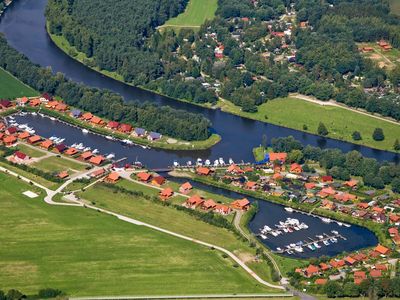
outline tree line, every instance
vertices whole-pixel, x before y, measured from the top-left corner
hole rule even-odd
[[[54,75],[50,68],[43,68],[29,61],[27,57],[19,53],[8,44],[4,36],[0,34],[0,51],[1,55],[0,66],[25,83],[38,91],[60,96],[67,104],[106,118],[144,128],[150,131],[156,131],[168,136],[190,141],[195,140],[206,140],[210,135],[210,121],[199,114],[190,113],[181,110],[177,110],[167,106],[158,106],[148,103],[141,103],[134,101],[124,102],[121,96],[108,90],[103,90],[76,83],[66,78],[60,72]]]
[[[319,163],[320,167],[324,168],[328,174],[339,180],[349,180],[351,176],[357,176],[362,177],[364,185],[378,189],[382,189],[389,185],[393,192],[400,193],[400,165],[388,162],[378,162],[377,159],[364,157],[361,153],[355,150],[344,154],[340,149],[322,149],[318,147],[314,147],[309,145],[305,147],[291,136],[283,138],[276,138],[271,141],[273,150],[277,152],[287,152],[290,161],[300,163],[304,163],[309,160],[314,161]],[[305,165],[304,170],[309,171],[313,169]]]

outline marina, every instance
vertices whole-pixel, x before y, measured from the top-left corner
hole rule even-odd
[[[273,252],[280,254],[286,253],[291,255],[296,252],[301,253],[308,249],[312,251],[315,251],[320,249],[324,246],[328,247],[338,242],[339,239],[345,241],[348,239],[342,235],[338,232],[333,230],[330,234],[323,233],[315,238],[308,237],[307,240],[297,242],[286,245],[283,249],[279,247]]]

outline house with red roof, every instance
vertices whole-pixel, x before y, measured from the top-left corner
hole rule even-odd
[[[24,140],[30,137],[30,133],[26,131],[23,132],[18,135],[18,139],[23,140]]]
[[[304,273],[305,277],[311,278],[310,277],[318,275],[320,273],[320,269],[317,266],[313,265],[309,265],[304,271]]]
[[[151,181],[151,182],[153,185],[160,186],[164,184],[166,180],[165,179],[163,176],[155,176]]]
[[[392,223],[396,224],[400,222],[400,216],[395,214],[391,214],[390,213],[389,218],[390,223]]]
[[[27,141],[29,142],[27,143],[34,144],[41,141],[43,139],[38,135],[33,136],[29,137]]]
[[[292,173],[296,173],[296,174],[304,172],[303,171],[302,166],[300,164],[296,163],[292,163],[290,166],[290,172]]]
[[[13,157],[15,162],[18,163],[24,163],[30,159],[30,157],[24,153],[20,151],[16,151],[15,153],[14,151]]]
[[[64,154],[71,156],[72,156],[78,153],[79,152],[76,148],[72,147],[71,147],[67,149]]]
[[[213,201],[215,200],[210,199],[205,201],[202,204],[202,208],[205,210],[211,210],[215,208],[217,204]]]
[[[226,205],[221,204],[217,204],[214,209],[214,212],[218,213],[222,215],[227,215],[231,213],[232,211],[230,207]]]
[[[183,205],[184,206],[191,209],[194,209],[203,204],[204,201],[199,195],[195,195],[191,197],[184,202]]]
[[[110,129],[114,130],[118,129],[119,125],[119,122],[113,121],[109,121],[106,127]]]
[[[374,269],[370,271],[369,275],[373,278],[381,278],[382,276],[382,272],[383,271]]]
[[[241,210],[245,211],[249,209],[250,205],[250,201],[248,199],[244,198],[242,199],[236,200],[231,203],[231,207],[235,209]]]
[[[93,153],[91,151],[87,151],[82,153],[81,154],[79,157],[79,159],[85,161],[85,160],[89,160],[92,156],[93,158]]]
[[[374,250],[376,252],[382,255],[385,255],[389,253],[390,251],[389,249],[379,244]]]
[[[397,227],[391,227],[393,228],[389,228],[388,231],[390,236],[393,237],[399,235],[399,232]]]
[[[103,125],[104,123],[104,121],[100,118],[97,116],[93,116],[90,120],[91,123],[97,125]]]
[[[113,184],[117,182],[120,178],[120,175],[116,172],[111,172],[105,179],[105,181],[109,183],[113,183]]]
[[[196,171],[196,172],[198,175],[202,175],[206,176],[210,175],[212,171],[209,168],[205,167],[198,167]]]
[[[306,189],[311,190],[309,189],[314,189],[316,186],[316,184],[312,182],[306,182],[304,186],[305,186]]]
[[[166,188],[161,191],[160,192],[160,198],[165,201],[166,200],[171,197],[172,197],[174,193],[172,189],[168,187]]]
[[[82,114],[81,118],[86,121],[90,121],[93,117],[93,116],[94,115],[89,112]]]
[[[102,156],[100,155],[98,156],[94,156],[90,158],[89,162],[95,165],[99,165],[98,166],[102,164],[105,160],[106,159]]]
[[[44,141],[39,145],[40,147],[45,149],[48,150],[53,146],[53,142],[50,140],[46,140]]]
[[[328,281],[328,279],[323,278],[319,278],[315,280],[315,284],[318,285],[325,285]]]
[[[355,188],[358,184],[358,181],[353,179],[350,180],[345,182],[344,185],[351,188]]]
[[[17,142],[17,138],[15,136],[9,135],[11,136],[5,136],[3,139],[3,141],[6,146],[10,146],[16,143]]]
[[[193,188],[191,184],[189,183],[191,182],[186,182],[182,184],[179,189],[179,192],[185,194],[189,193],[192,189]]]
[[[328,175],[324,176],[321,177],[322,182],[327,183],[333,182],[333,177]]]
[[[121,124],[119,127],[119,131],[120,131],[124,133],[130,133],[133,129],[133,127],[129,124]]]
[[[242,174],[244,172],[240,167],[235,164],[230,165],[227,169],[227,173],[238,174]]]
[[[287,157],[287,153],[278,153],[270,152],[269,155],[269,159],[271,162],[280,161],[282,163],[284,163],[286,161]]]
[[[144,172],[141,172],[137,174],[137,178],[141,181],[143,182],[147,182],[151,179],[152,175],[148,173]]]
[[[249,190],[256,190],[258,185],[257,182],[251,181],[247,181],[245,184],[245,188]]]

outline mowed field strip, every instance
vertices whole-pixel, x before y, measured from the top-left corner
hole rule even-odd
[[[329,132],[328,137],[385,150],[393,150],[393,146],[396,139],[400,137],[400,124],[395,124],[391,122],[349,110],[344,108],[326,105],[323,106],[300,99],[287,97],[289,98],[284,98],[271,100],[259,106],[257,113],[250,113],[242,112],[240,108],[228,102],[224,101],[221,106],[222,110],[234,113],[248,118],[262,121],[294,129],[304,131],[304,124],[307,128],[306,132],[316,134],[319,122],[324,123]],[[385,141],[375,141],[372,137],[373,132],[376,127],[382,128],[385,136]],[[351,134],[355,131],[359,131],[363,139],[359,141],[354,141]]]
[[[9,73],[4,70],[5,69],[0,68],[0,99],[13,99],[19,97],[26,96],[30,97],[31,96],[37,96],[38,94],[36,91],[24,84]]]
[[[199,28],[206,20],[210,20],[214,18],[218,5],[218,0],[190,0],[184,12],[180,14],[176,17],[169,20],[163,25],[158,28],[172,27],[171,28],[177,27],[175,28]]]
[[[50,206],[43,202],[44,193],[19,180],[0,173],[0,213],[7,218],[0,218],[0,227],[2,234],[0,238],[0,280],[3,289],[17,288],[26,293],[32,293],[43,287],[51,287],[61,289],[71,296],[120,295],[176,295],[214,293],[264,293],[270,291],[256,282],[240,268],[235,268],[231,259],[223,258],[220,252],[141,226],[134,226],[102,213],[80,207],[72,207]],[[39,198],[31,199],[21,194],[28,190],[41,194]],[[136,201],[132,198],[132,207]]]

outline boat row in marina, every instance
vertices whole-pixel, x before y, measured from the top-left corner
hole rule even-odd
[[[234,162],[232,158],[229,158],[228,163],[226,163],[224,159],[221,157],[218,159],[214,160],[214,162],[210,161],[212,160],[207,159],[203,161],[201,158],[198,158],[195,163],[192,163],[192,161],[187,161],[186,164],[187,167],[196,166],[214,166],[214,167],[230,165],[234,164]],[[173,163],[174,167],[178,167],[181,166],[179,162],[175,161]]]
[[[262,239],[267,239],[267,234],[269,234],[275,237],[282,234],[286,233],[290,233],[304,229],[309,229],[308,225],[304,223],[299,223],[301,222],[297,219],[292,218],[288,218],[284,221],[280,221],[279,224],[275,224],[276,229],[274,229],[266,225],[262,228],[260,230],[261,234],[260,235]]]
[[[333,235],[329,236],[328,234],[316,235],[317,240],[315,240],[310,238],[309,237],[310,241],[301,241],[287,245],[282,249],[281,247],[276,248],[276,251],[281,253],[286,252],[289,254],[294,254],[295,252],[299,253],[303,253],[307,248],[312,251],[315,251],[319,249],[323,246],[330,246],[330,245],[338,242],[338,237],[342,237],[344,239],[343,237],[339,235],[339,232],[332,230],[334,231],[331,231]]]

